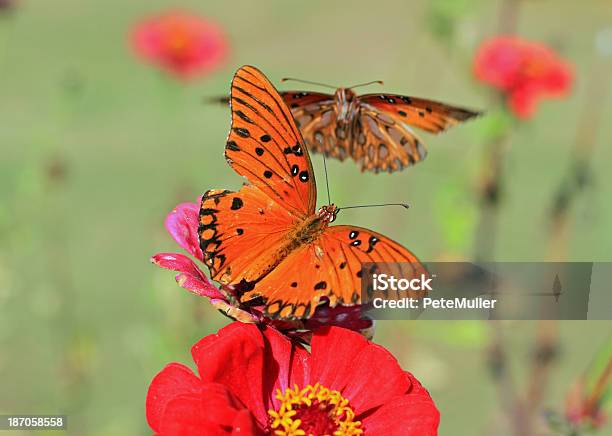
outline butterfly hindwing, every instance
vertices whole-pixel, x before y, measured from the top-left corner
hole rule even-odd
[[[341,140],[336,136],[337,120],[337,106],[333,95],[320,93],[293,91],[280,92],[285,101],[289,106],[309,150],[316,153],[323,153],[327,156],[343,160],[350,154],[350,141]]]
[[[362,107],[359,121],[355,133],[359,147],[354,148],[353,156],[354,160],[361,163],[362,171],[369,170],[376,172],[383,171],[391,172],[400,170],[424,159],[427,153],[424,144],[409,126],[398,122],[384,112],[379,111],[371,107]]]
[[[361,162],[363,170],[384,171],[396,171],[423,160],[426,156],[427,152],[424,144],[411,127],[413,126],[432,133],[439,133],[456,124],[477,115],[479,113],[429,100],[398,95],[376,94],[368,94],[359,97],[360,101],[360,120],[355,135],[362,146],[354,153],[354,159]]]
[[[227,160],[237,173],[245,177],[267,195],[270,199],[298,216],[304,216],[313,212],[316,204],[316,187],[311,162],[298,129],[289,110],[275,89],[261,72],[254,67],[246,66],[238,70],[232,82],[231,97],[232,124],[225,151]]]
[[[278,261],[275,250],[294,224],[295,218],[286,209],[276,206],[261,190],[246,184],[238,193],[226,190],[209,190],[202,197],[199,219],[199,239],[205,262],[210,270],[211,278],[225,285],[236,285],[241,282],[248,283],[254,282],[267,273],[272,265]]]
[[[396,276],[407,277],[416,277],[427,272],[415,256],[405,248],[391,239],[370,230],[354,226],[339,225],[327,228],[318,240],[297,250],[289,255],[274,270],[255,285],[254,289],[244,296],[245,300],[261,296],[266,302],[266,312],[270,317],[291,318],[299,318],[308,317],[323,298],[327,298],[331,306],[360,304],[362,300],[361,290],[362,264],[375,262],[398,263]],[[407,264],[411,270],[405,270]]]

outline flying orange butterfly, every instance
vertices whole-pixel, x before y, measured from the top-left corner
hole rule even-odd
[[[200,245],[212,278],[239,295],[240,302],[261,301],[266,305],[265,314],[272,318],[303,319],[310,317],[319,303],[328,302],[332,308],[337,305],[356,305],[362,302],[361,288],[362,262],[401,262],[409,268],[403,277],[428,273],[412,253],[387,237],[367,229],[346,225],[328,226],[335,219],[339,210],[333,203],[316,210],[316,184],[309,155],[289,109],[273,86],[258,69],[246,65],[237,71],[232,81],[231,102],[232,124],[225,150],[226,159],[237,173],[247,178],[248,182],[237,193],[226,190],[209,190],[202,197],[198,230]]]
[[[361,169],[377,172],[382,171],[394,172],[421,161],[426,157],[427,152],[423,143],[411,128],[415,127],[434,134],[481,114],[478,112],[426,99],[392,94],[367,94],[359,96],[352,91],[352,88],[338,88],[333,95],[315,92],[293,91],[280,92],[290,108],[309,150],[342,160],[348,157],[361,164]]]

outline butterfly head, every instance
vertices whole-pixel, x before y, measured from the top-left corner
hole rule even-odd
[[[348,88],[338,88],[335,93],[335,101],[337,108],[337,121],[340,123],[345,122],[349,122],[356,108],[355,106],[358,104],[355,93]]]
[[[318,212],[317,214],[319,218],[320,218],[327,223],[331,223],[331,222],[335,221],[336,218],[339,211],[339,210],[335,204],[329,204],[331,205],[326,205],[321,207]]]

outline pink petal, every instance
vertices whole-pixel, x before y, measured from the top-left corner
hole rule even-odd
[[[222,293],[213,285],[192,260],[184,255],[176,253],[159,253],[150,258],[153,263],[163,268],[180,272],[175,277],[178,284],[182,287],[197,295],[215,299],[225,299]]]
[[[203,255],[199,245],[198,227],[199,221],[199,205],[192,203],[181,203],[174,208],[167,216],[165,222],[165,226],[168,231],[176,242],[198,260],[203,260]]]

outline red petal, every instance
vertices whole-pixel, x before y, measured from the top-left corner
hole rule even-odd
[[[209,435],[228,435],[235,422],[240,411],[244,411],[248,414],[247,410],[240,407],[227,388],[219,384],[208,383],[202,385],[202,391],[196,395],[192,394],[182,395],[172,399],[167,405],[162,417],[160,434],[164,436],[169,435],[193,436],[205,434]]]
[[[280,389],[283,393],[287,388],[296,384],[300,387],[304,387],[308,384],[309,362],[310,356],[308,352],[301,346],[293,344],[287,337],[274,328],[268,327],[263,331],[266,342],[268,353],[267,352],[264,367],[265,371],[263,388],[265,393],[266,409],[273,408],[277,410],[278,402],[275,398],[276,389]]]
[[[197,394],[201,392],[202,386],[201,382],[188,367],[178,363],[171,363],[155,376],[149,387],[146,400],[146,414],[147,420],[151,428],[156,431],[160,431],[161,416],[169,401],[178,396],[186,394]]]
[[[483,42],[479,48],[474,60],[474,74],[479,80],[501,89],[507,90],[513,87],[521,67],[523,57],[524,43],[516,37],[497,37]]]
[[[253,414],[260,425],[264,426],[267,421],[267,412],[264,405],[262,385],[262,376],[264,372],[264,343],[262,335],[256,326],[239,322],[235,322],[221,329],[216,335],[210,335],[204,338],[194,345],[192,349],[192,354],[200,375],[203,381],[220,383],[227,387]],[[265,368],[266,372],[271,369]]]
[[[341,391],[349,382],[347,375],[350,367],[354,366],[354,360],[359,353],[368,345],[368,341],[360,335],[349,330],[337,327],[327,327],[318,330],[314,333],[311,345],[311,371],[309,383],[313,384],[319,382],[323,385],[329,388]],[[368,370],[362,369],[364,373]]]
[[[419,394],[402,396],[394,399],[381,407],[373,413],[362,420],[366,435],[405,436],[436,436],[439,423],[439,412],[424,388]]]
[[[253,436],[264,435],[257,427],[254,421],[253,417],[248,410],[245,409],[238,412],[233,422],[233,429],[231,435],[234,436]]]
[[[513,113],[519,118],[526,119],[531,118],[534,114],[537,107],[538,99],[538,94],[534,91],[527,89],[523,89],[521,88],[511,93],[509,97],[508,104]]]
[[[369,344],[352,361],[346,375],[348,382],[342,393],[350,402],[356,413],[359,414],[377,407],[385,403],[394,397],[406,393],[411,386],[410,381],[393,355],[383,347],[375,344]]]
[[[180,286],[197,295],[217,299],[224,299],[223,294],[213,285],[192,260],[182,254],[174,253],[158,253],[151,258],[152,262],[160,267],[180,272],[175,278]]]
[[[177,11],[170,11],[158,16],[151,17],[135,26],[132,38],[132,45],[137,55],[162,68],[182,78],[188,78],[205,73],[219,66],[227,56],[228,46],[224,33],[218,25],[210,21],[185,12]]]
[[[181,203],[174,208],[167,216],[165,222],[165,227],[178,244],[192,255],[199,260],[203,260],[203,255],[199,245],[198,227],[199,219],[199,205],[192,203]]]

